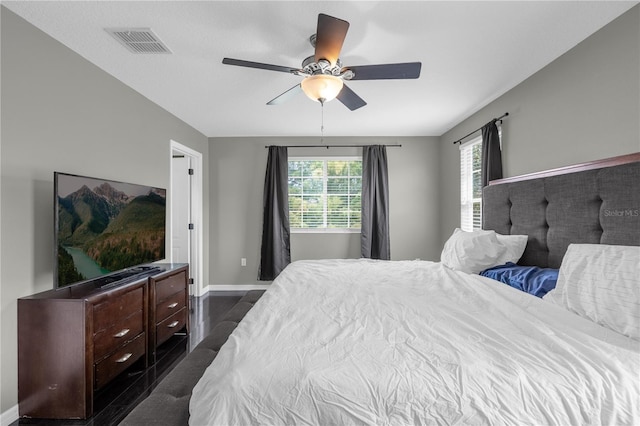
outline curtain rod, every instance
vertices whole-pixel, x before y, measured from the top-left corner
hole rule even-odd
[[[283,147],[292,148],[328,148],[326,149],[333,148],[339,148],[343,147],[348,148],[356,148],[365,146],[369,145],[283,145]],[[382,146],[389,147],[402,147],[402,144],[386,144]],[[265,146],[265,148],[269,148],[269,146]]]
[[[480,128],[473,131],[457,140],[453,142],[453,144],[460,143],[461,143],[462,140],[475,133],[483,129],[481,128]],[[495,118],[491,121],[499,121],[505,117],[509,116],[509,115],[508,111],[501,116],[497,118]]]

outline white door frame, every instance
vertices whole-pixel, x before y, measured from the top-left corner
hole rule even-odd
[[[191,166],[194,170],[191,183],[191,219],[194,226],[192,237],[192,244],[193,249],[191,253],[194,265],[190,265],[190,274],[193,278],[195,283],[192,289],[193,295],[198,297],[206,287],[203,282],[204,277],[203,270],[203,172],[203,162],[202,153],[196,151],[173,140],[170,140],[170,160],[176,153],[191,158]],[[170,224],[170,230],[171,234],[168,240],[172,242],[173,232],[173,222],[171,217]],[[170,193],[170,203],[174,199]],[[169,252],[173,257],[173,247]],[[170,175],[174,172],[170,166]],[[171,183],[174,176],[170,176]]]

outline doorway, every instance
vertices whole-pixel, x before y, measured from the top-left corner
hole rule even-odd
[[[172,140],[170,148],[171,157],[170,161],[170,178],[171,182],[170,199],[170,246],[171,263],[189,263],[190,283],[189,287],[191,296],[200,296],[203,291],[203,225],[203,211],[202,154]]]

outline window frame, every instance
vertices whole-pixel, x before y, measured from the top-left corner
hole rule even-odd
[[[288,159],[288,163],[294,161],[323,161],[323,190],[322,194],[323,200],[323,217],[325,226],[316,228],[298,228],[290,225],[290,232],[303,234],[308,233],[321,233],[325,234],[338,233],[352,234],[353,233],[361,233],[361,226],[356,228],[334,228],[326,227],[327,213],[327,195],[328,191],[327,184],[328,179],[327,162],[332,161],[343,161],[347,162],[352,161],[358,161],[362,162],[363,158],[357,155],[337,156],[318,156],[311,155],[307,156],[290,156]]]
[[[474,197],[473,190],[474,174],[479,174],[481,180],[482,168],[482,163],[477,170],[473,170],[473,149],[478,145],[480,150],[480,157],[482,157],[482,136],[478,136],[465,143],[460,145],[460,175],[461,179],[460,184],[460,228],[464,231],[473,231],[482,229],[482,192],[479,197]],[[475,227],[473,209],[474,204],[479,204],[480,208],[479,221],[479,227]],[[468,161],[463,157],[468,150],[469,154]],[[470,221],[471,228],[468,227]]]
[[[471,164],[472,170],[470,184],[468,190],[467,195],[471,194],[471,203],[467,203],[471,205],[471,223],[473,231],[482,229],[483,206],[482,193],[482,188],[480,188],[480,198],[473,198],[473,172],[473,159],[471,156]],[[460,145],[460,174],[461,178],[460,189],[460,229],[465,230],[463,220],[464,219],[463,214],[464,201],[463,188],[464,190],[463,181],[463,164],[462,151],[468,148],[472,149],[474,145],[480,145],[480,151],[481,163],[477,173],[482,174],[482,134]],[[480,206],[480,213],[479,217],[480,221],[480,226],[477,228],[473,227],[473,204],[477,202]],[[503,141],[502,136],[502,126],[500,121],[497,125],[500,148],[502,150]]]

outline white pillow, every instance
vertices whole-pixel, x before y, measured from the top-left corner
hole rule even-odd
[[[498,241],[497,234],[493,231],[480,231],[466,232],[456,228],[451,236],[445,244],[441,256],[441,262],[446,266],[452,269],[464,272],[477,274],[483,270],[491,267],[499,265],[507,250],[506,246]]]
[[[579,315],[633,339],[640,340],[640,247],[596,244],[570,244],[561,264],[556,288],[543,297],[543,299],[559,305]]]
[[[500,260],[502,262],[497,265],[505,264],[508,262],[517,263],[522,256],[526,247],[528,240],[528,235],[508,235],[496,234],[497,238],[499,242],[506,246],[506,252]]]

